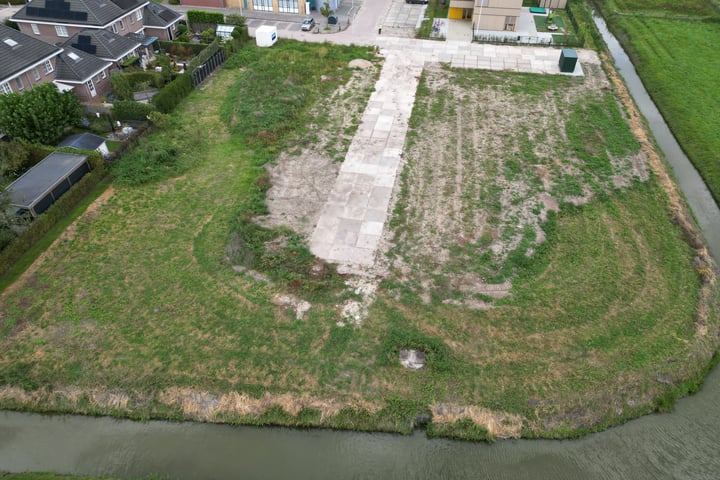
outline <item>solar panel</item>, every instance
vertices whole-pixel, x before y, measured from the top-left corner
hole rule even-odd
[[[44,8],[42,7],[26,6],[26,14],[29,16],[33,16],[60,20],[83,21],[87,21],[88,16],[87,12],[79,11],[71,11],[70,3],[63,0],[47,0]]]

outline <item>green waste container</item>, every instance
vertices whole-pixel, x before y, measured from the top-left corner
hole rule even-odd
[[[560,72],[565,73],[570,73],[574,72],[577,62],[577,52],[573,49],[569,49],[565,48],[567,49],[562,49],[560,57],[559,64]]]

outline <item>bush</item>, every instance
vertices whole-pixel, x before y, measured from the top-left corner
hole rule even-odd
[[[110,76],[110,81],[113,92],[118,99],[123,100],[132,100],[133,96],[133,90],[131,85],[127,76],[121,73],[116,73]]]
[[[181,4],[181,0],[169,0],[169,4],[172,5],[179,5]]]
[[[146,104],[128,100],[121,100],[123,101],[118,101],[113,104],[113,116],[119,120],[130,120],[145,121],[150,113],[156,110],[155,106],[150,104]]]
[[[143,143],[131,152],[112,164],[111,171],[118,185],[138,185],[163,179],[178,173],[183,167],[180,158],[180,151],[172,145]]]
[[[148,70],[149,71],[142,71],[130,72],[122,74],[128,81],[133,91],[137,91],[140,84],[146,83],[155,88],[162,88],[165,82],[165,80],[162,73]],[[165,57],[158,57],[158,59],[163,58],[167,58]],[[169,65],[169,58],[168,60],[168,67]]]
[[[208,28],[201,33],[202,40],[207,43],[210,43],[215,37],[215,30],[212,28]]]
[[[161,113],[170,113],[183,99],[189,95],[193,88],[190,74],[184,73],[177,76],[175,80],[166,85],[158,94],[153,97],[152,102]]]
[[[227,24],[239,26],[244,26],[246,23],[246,18],[243,16],[239,14],[229,14],[225,16],[225,23]]]

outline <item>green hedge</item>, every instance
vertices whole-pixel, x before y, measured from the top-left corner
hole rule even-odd
[[[212,12],[196,10],[188,10],[186,13],[188,21],[191,25],[198,24],[215,24],[215,25],[224,23],[224,14],[217,12]]]
[[[190,74],[184,73],[177,76],[175,80],[166,85],[158,94],[153,97],[152,102],[161,113],[170,113],[183,99],[189,95],[193,88]]]
[[[154,105],[141,103],[129,100],[123,100],[113,103],[113,115],[116,120],[132,120],[145,121],[148,114],[156,109]]]
[[[172,54],[176,54],[180,55],[180,49],[183,49],[183,54],[184,56],[186,51],[191,51],[191,55],[196,55],[206,48],[207,45],[187,42],[173,41],[159,41],[159,45],[161,49]]]
[[[150,70],[149,70],[147,71],[138,71],[121,74],[128,79],[128,81],[134,90],[139,84],[146,82],[152,87],[161,89],[165,82],[162,73]]]
[[[592,14],[585,2],[568,2],[566,8],[567,14],[576,32],[579,45],[596,50],[602,48],[605,44],[592,19]]]
[[[127,73],[118,73],[111,75],[110,80],[113,91],[119,100],[133,100],[133,93],[141,83],[146,82],[151,86],[157,88],[162,88],[165,82],[163,74],[153,71],[136,71]]]
[[[32,221],[26,230],[4,249],[0,253],[0,276],[5,275],[30,248],[34,245],[61,220],[69,214],[106,175],[105,165],[101,156],[97,153],[88,154],[92,170],[87,174],[68,191],[64,194],[47,210]]]
[[[191,70],[201,65],[210,59],[221,47],[219,38],[215,38],[209,45],[190,61],[189,66]]]

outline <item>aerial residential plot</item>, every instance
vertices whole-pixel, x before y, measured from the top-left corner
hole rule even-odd
[[[706,306],[718,293],[707,285],[714,276],[699,249],[692,248],[656,172],[626,122],[626,114],[597,59],[585,64],[583,77],[455,69],[443,64],[427,65],[421,75],[384,230],[372,265],[339,268],[310,254],[308,243],[349,146],[362,127],[361,121],[383,62],[365,48],[283,43],[270,50],[245,49],[181,107],[171,126],[153,134],[115,167],[116,183],[3,295],[0,322],[0,406],[148,417],[410,432],[417,415],[432,415],[431,434],[476,438],[569,435],[603,427],[668,405],[700,380],[713,349],[717,313]],[[420,369],[407,368],[400,364],[401,351],[419,352]],[[362,68],[348,68],[353,59],[363,59]]]

